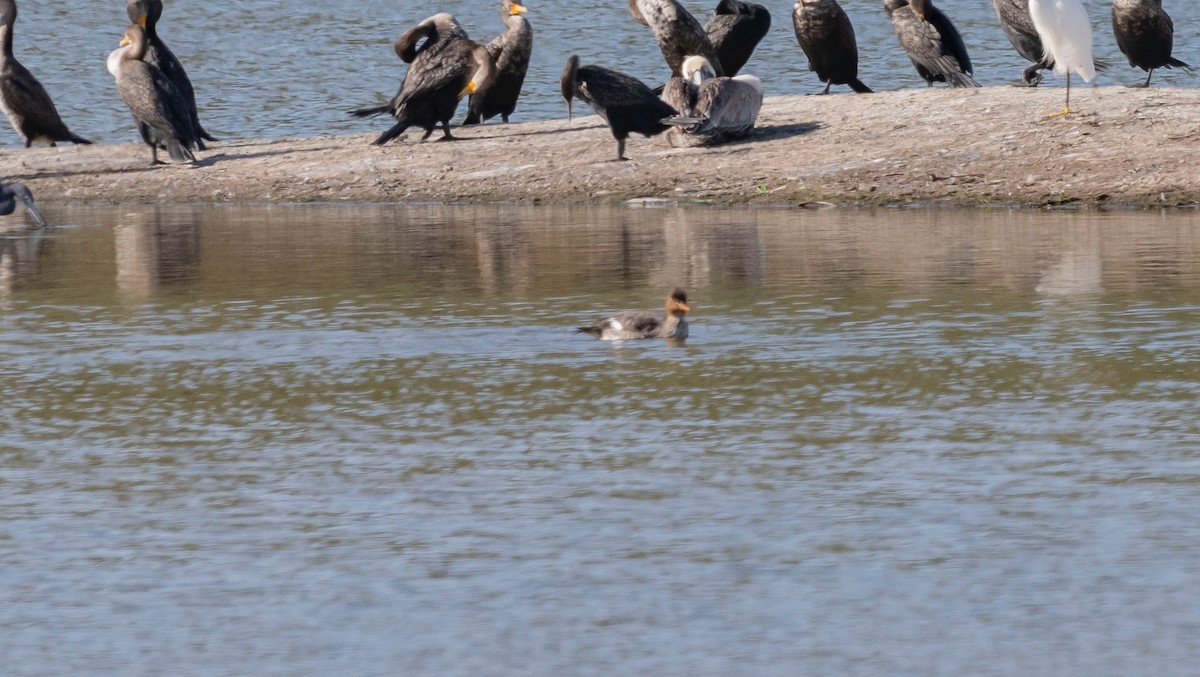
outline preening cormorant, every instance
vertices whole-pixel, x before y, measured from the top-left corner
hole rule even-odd
[[[1048,117],[1064,116],[1070,113],[1069,101],[1070,97],[1071,73],[1077,73],[1088,83],[1095,77],[1096,68],[1092,55],[1092,35],[1090,19],[1084,6],[1080,0],[1029,0],[1030,16],[1042,42],[1047,56],[1054,64],[1054,72],[1066,75],[1066,98],[1064,110]]]
[[[468,115],[462,124],[467,125],[481,123],[499,114],[506,124],[516,106],[527,72],[532,50],[533,32],[529,23],[522,14],[528,11],[525,6],[511,0],[502,0],[502,15],[507,31],[494,39],[487,45],[487,50],[495,65],[496,71],[495,79],[487,88],[471,95],[468,104]]]
[[[704,24],[704,29],[715,51],[724,75],[733,76],[744,66],[761,40],[769,31],[771,23],[770,13],[764,6],[739,0],[721,0],[715,9],[715,14]]]
[[[1023,80],[1029,87],[1035,87],[1044,79],[1039,70],[1053,70],[1054,64],[1046,55],[1040,38],[1030,16],[1028,0],[993,0],[993,4],[1002,28],[1009,41],[1019,54],[1032,63],[1023,72]]]
[[[712,68],[703,57],[694,56],[686,59],[682,67],[683,75],[680,79],[692,87],[685,90],[674,87],[664,89],[663,100],[679,111],[679,115],[663,120],[667,124],[676,128],[667,133],[672,146],[709,145],[747,137],[753,131],[762,102],[762,84],[756,76],[745,74],[732,77],[714,77]],[[682,97],[677,103],[671,99],[681,93]]]
[[[409,127],[416,126],[426,129],[421,141],[427,140],[440,122],[444,133],[442,140],[452,140],[449,120],[455,114],[460,98],[486,89],[494,78],[495,68],[486,48],[471,40],[456,19],[448,13],[440,13],[426,19],[399,37],[394,46],[396,54],[404,61],[411,64],[398,92],[388,105],[350,111],[352,115],[363,117],[386,113],[393,115],[398,121],[374,141],[374,145],[382,145],[398,137]]]
[[[854,29],[847,14],[835,0],[795,0],[792,16],[794,30],[798,43],[808,58],[810,70],[815,72],[826,86],[822,94],[828,94],[832,84],[848,85],[857,93],[872,93],[870,89],[858,79],[858,51]]]
[[[664,315],[657,315],[647,311],[624,311],[610,317],[599,320],[589,325],[577,327],[577,332],[590,334],[601,340],[628,340],[652,338],[662,338],[683,341],[688,337],[688,327],[685,316],[690,310],[684,290],[676,287],[666,299]]]
[[[16,132],[24,138],[26,149],[35,141],[45,141],[54,147],[60,141],[70,141],[77,144],[88,144],[92,142],[72,133],[63,122],[49,95],[41,84],[13,55],[13,34],[17,11],[15,0],[0,0],[0,107],[8,118]]]
[[[0,184],[0,215],[6,216],[12,214],[15,210],[17,200],[21,201],[38,226],[45,227],[47,223],[36,206],[32,193],[23,183],[10,183],[8,184]]]
[[[638,22],[648,26],[652,29],[666,63],[670,67],[672,76],[679,76],[683,60],[692,55],[705,56],[721,75],[723,71],[715,48],[698,20],[676,0],[628,0],[630,12]]]
[[[1141,68],[1148,72],[1146,81],[1138,87],[1148,87],[1154,70],[1158,68],[1182,68],[1190,72],[1192,66],[1172,57],[1174,25],[1170,17],[1161,6],[1161,0],[1112,0],[1112,24],[1117,44],[1121,52],[1127,57],[1131,67]]]
[[[184,100],[192,127],[195,130],[198,150],[206,150],[204,140],[218,141],[203,128],[199,120],[194,88],[182,64],[157,34],[157,25],[163,10],[162,0],[127,0],[127,13],[131,22],[142,27],[146,33],[147,45],[146,54],[143,60],[147,63],[158,68],[173,84]]]
[[[618,141],[617,160],[626,160],[624,153],[625,141],[633,131],[648,137],[664,132],[669,128],[661,120],[677,115],[677,111],[654,94],[652,90],[636,78],[599,66],[587,65],[581,66],[578,55],[573,55],[567,61],[560,81],[562,93],[568,104],[568,112],[570,117],[572,100],[577,97],[586,103],[607,122],[613,136]]]
[[[192,150],[199,142],[190,118],[185,97],[160,69],[144,61],[148,43],[145,30],[136,24],[128,27],[118,49],[110,54],[107,61],[108,70],[115,78],[119,93],[131,112],[142,138],[152,151],[151,166],[159,164],[157,150],[161,146],[166,148],[172,160],[179,162],[191,162],[195,160]]]
[[[928,0],[884,0],[884,6],[891,19],[894,31],[920,76],[932,87],[934,82],[945,82],[952,87],[980,87],[971,76],[973,70],[969,56],[960,35],[950,20]]]

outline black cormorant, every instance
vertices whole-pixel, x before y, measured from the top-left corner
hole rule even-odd
[[[771,23],[770,14],[764,6],[739,0],[721,0],[715,10],[715,14],[704,24],[704,29],[715,51],[724,75],[733,76],[744,66],[761,40],[769,31]]]
[[[88,144],[92,142],[72,133],[63,122],[49,95],[41,84],[13,55],[13,34],[17,11],[15,0],[0,0],[0,77],[0,107],[8,118],[16,132],[24,138],[26,149],[35,141],[45,141],[54,146],[60,141],[70,141],[77,144]]]
[[[47,223],[36,206],[32,193],[23,183],[0,184],[0,215],[9,216],[15,211],[16,200],[20,200],[38,225],[44,227]]]
[[[686,59],[682,67],[683,75],[680,79],[695,87],[695,90],[688,90],[678,105],[674,105],[671,92],[664,91],[663,99],[681,113],[663,121],[683,132],[683,138],[671,137],[672,145],[689,145],[716,144],[749,136],[753,131],[762,102],[762,84],[756,76],[745,74],[732,77],[714,77],[712,68],[703,57],[694,56]],[[680,91],[673,87],[672,92]]]
[[[648,137],[664,132],[669,128],[661,120],[677,115],[677,111],[654,94],[652,90],[636,78],[602,67],[590,65],[580,65],[578,56],[573,55],[567,61],[560,81],[562,93],[568,104],[568,112],[570,117],[572,100],[577,97],[592,107],[608,124],[612,134],[618,143],[617,160],[626,160],[624,153],[625,141],[633,131]]]
[[[832,84],[848,85],[857,93],[872,93],[870,89],[858,79],[858,51],[854,29],[847,14],[835,0],[796,0],[792,12],[793,25],[797,41],[808,58],[810,68],[826,86],[822,94],[828,94]]]
[[[1044,79],[1039,70],[1052,70],[1054,66],[1053,61],[1046,55],[1041,39],[1034,26],[1030,16],[1028,0],[993,0],[993,4],[1002,28],[1011,44],[1021,56],[1032,63],[1023,72],[1023,80],[1029,87],[1035,87]]]
[[[928,0],[884,0],[884,6],[890,17],[896,34],[918,73],[930,87],[936,82],[945,82],[952,87],[980,87],[971,76],[973,70],[969,56],[960,35],[949,19]]]
[[[192,150],[199,141],[191,121],[185,97],[160,69],[143,61],[148,44],[145,30],[136,24],[127,27],[120,47],[108,56],[107,69],[114,75],[119,93],[131,112],[142,138],[152,151],[151,165],[160,164],[156,153],[160,146],[166,148],[172,160],[179,162],[191,162],[195,160]]]
[[[720,75],[724,72],[717,56],[717,52],[704,29],[695,17],[676,0],[628,0],[630,11],[636,20],[652,29],[666,63],[670,67],[672,76],[680,76],[680,68],[684,59],[692,55],[705,56]]]
[[[1191,71],[1190,65],[1172,57],[1174,27],[1170,17],[1161,6],[1161,0],[1112,0],[1112,23],[1117,44],[1132,66],[1148,71],[1146,81],[1138,87],[1148,87],[1155,69],[1176,67]]]
[[[140,26],[145,30],[148,43],[144,60],[149,64],[158,68],[173,84],[184,100],[192,126],[196,133],[198,150],[206,150],[203,140],[214,141],[218,140],[206,131],[199,121],[194,89],[182,64],[157,34],[157,25],[163,10],[162,0],[127,0],[127,14],[132,23]]]
[[[508,30],[491,41],[486,48],[496,67],[496,77],[487,88],[471,96],[468,103],[468,115],[462,124],[467,125],[481,123],[499,114],[506,124],[516,106],[527,72],[532,50],[533,32],[529,22],[521,15],[527,11],[526,7],[511,0],[502,0],[502,17]]]
[[[442,140],[452,140],[449,121],[454,114],[461,98],[485,89],[494,77],[495,67],[486,48],[471,40],[456,19],[448,13],[440,13],[425,20],[399,37],[394,46],[396,54],[404,61],[411,64],[399,91],[388,105],[351,111],[352,115],[363,117],[386,113],[393,115],[398,121],[374,141],[374,145],[382,145],[399,136],[409,127],[416,126],[426,129],[421,141],[428,139],[440,122],[444,133]]]

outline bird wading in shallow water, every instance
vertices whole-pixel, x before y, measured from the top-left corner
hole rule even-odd
[[[872,93],[870,89],[858,79],[858,50],[854,29],[848,16],[836,0],[796,0],[792,12],[793,27],[798,42],[809,61],[809,67],[826,86],[822,94],[828,94],[832,84],[849,85],[856,93]]]
[[[184,101],[192,127],[195,131],[197,140],[196,146],[198,150],[206,150],[204,140],[218,141],[203,128],[199,120],[194,88],[182,64],[157,34],[157,25],[163,10],[162,0],[127,0],[127,15],[132,23],[145,29],[147,39],[146,55],[142,59],[147,63],[159,69],[175,87]]]
[[[676,115],[677,111],[654,94],[652,90],[636,78],[603,67],[591,65],[581,65],[578,55],[573,55],[567,61],[560,80],[562,94],[568,105],[569,119],[572,113],[572,101],[576,97],[585,102],[607,122],[613,137],[618,141],[617,160],[627,160],[624,154],[625,141],[633,131],[648,137],[662,133],[669,128],[662,120]]]
[[[71,132],[63,122],[49,95],[41,84],[13,55],[13,39],[14,27],[17,16],[17,7],[14,0],[0,0],[0,107],[8,118],[14,129],[24,139],[26,149],[36,141],[43,141],[54,147],[60,141],[68,141],[78,144],[90,144],[90,141]]]
[[[1071,73],[1077,73],[1088,83],[1095,78],[1096,69],[1092,54],[1092,38],[1091,25],[1085,8],[1080,0],[1029,0],[1030,15],[1044,48],[1047,59],[1054,63],[1054,72],[1066,75],[1066,98],[1063,110],[1047,117],[1069,116]]]
[[[715,14],[704,24],[704,30],[713,46],[725,76],[735,76],[749,59],[762,38],[769,32],[771,21],[770,13],[764,6],[739,0],[721,0],[715,9]]]
[[[1145,82],[1134,87],[1149,87],[1154,70],[1160,68],[1181,68],[1191,74],[1191,66],[1172,57],[1174,26],[1170,17],[1161,6],[1161,0],[1112,0],[1112,25],[1119,50],[1127,57],[1131,67],[1141,68],[1148,73]]]
[[[628,0],[629,9],[635,20],[651,28],[665,60],[671,71],[672,76],[679,76],[683,60],[692,55],[704,56],[714,67],[719,75],[724,73],[715,49],[708,35],[696,18],[675,0]]]
[[[682,78],[690,87],[686,89],[668,86],[664,90],[663,99],[681,114],[662,121],[677,128],[686,139],[695,139],[695,144],[673,138],[674,129],[668,132],[668,140],[674,145],[710,145],[748,137],[753,131],[762,102],[762,84],[756,76],[744,74],[733,77],[714,77],[712,68],[703,57],[693,56],[684,61]],[[672,100],[673,93],[683,93],[678,105]]]
[[[658,315],[648,311],[624,311],[617,314],[577,328],[577,332],[590,334],[601,340],[628,340],[654,338],[662,338],[677,341],[684,341],[688,335],[688,327],[685,315],[690,311],[685,291],[676,287],[666,299],[664,315]]]
[[[440,122],[443,129],[443,140],[453,140],[449,120],[455,114],[460,98],[485,90],[494,78],[495,66],[486,48],[469,39],[465,31],[454,17],[446,13],[440,13],[425,20],[399,37],[394,46],[396,54],[405,62],[411,64],[398,92],[388,105],[350,111],[351,115],[363,117],[389,113],[397,119],[396,123],[374,141],[373,145],[382,145],[398,137],[411,126],[425,128],[421,141],[427,140]]]
[[[972,77],[973,69],[969,56],[961,37],[951,21],[928,0],[884,0],[884,6],[891,19],[894,31],[917,71],[930,87],[936,82],[944,82],[953,87],[980,87]]]
[[[495,65],[496,74],[492,83],[485,89],[471,95],[468,104],[468,114],[463,125],[478,124],[500,114],[506,124],[516,106],[526,75],[532,51],[533,30],[523,15],[528,11],[525,6],[509,0],[502,0],[502,16],[508,30],[490,42],[486,48]]]
[[[199,142],[188,111],[186,99],[160,69],[143,61],[147,46],[146,31],[138,25],[131,25],[126,30],[119,48],[111,53],[107,60],[107,68],[114,77],[122,99],[130,110],[142,138],[152,151],[151,166],[160,164],[157,155],[159,146],[166,148],[172,160],[179,162],[194,162],[192,150]]]
[[[45,227],[47,223],[36,206],[32,193],[23,183],[12,183],[4,184],[0,183],[0,215],[6,216],[14,213],[17,199],[21,201],[29,214],[40,227]]]
[[[1054,63],[1047,58],[1040,38],[1030,16],[1028,0],[993,0],[993,5],[1002,28],[1009,41],[1019,54],[1032,64],[1023,71],[1023,82],[1030,87],[1036,87],[1044,78],[1038,71],[1054,69]]]

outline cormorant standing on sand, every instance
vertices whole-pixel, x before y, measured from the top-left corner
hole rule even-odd
[[[662,133],[669,128],[662,120],[676,115],[677,111],[654,94],[652,90],[636,78],[599,66],[581,65],[578,55],[573,55],[567,61],[560,81],[563,97],[567,101],[570,118],[572,99],[577,97],[592,107],[608,124],[613,137],[617,140],[617,160],[626,160],[624,153],[625,141],[633,131],[649,137]]]
[[[799,44],[808,58],[810,67],[826,85],[822,94],[828,94],[832,84],[849,85],[856,93],[872,93],[870,89],[858,79],[858,51],[855,33],[849,18],[836,0],[796,0],[792,15],[794,31]]]

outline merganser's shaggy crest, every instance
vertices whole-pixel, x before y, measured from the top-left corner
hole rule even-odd
[[[677,288],[667,297],[665,304],[665,315],[660,316],[647,311],[624,311],[610,317],[602,319],[590,325],[578,327],[577,332],[591,334],[601,340],[625,340],[655,338],[662,338],[682,341],[688,337],[688,327],[685,316],[690,311],[684,290]]]

